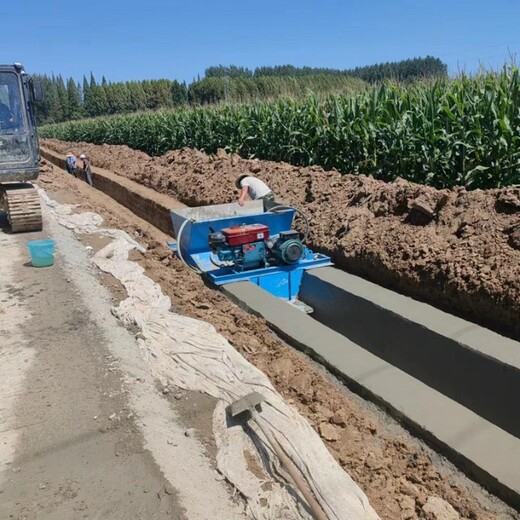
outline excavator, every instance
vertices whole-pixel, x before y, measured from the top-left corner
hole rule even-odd
[[[30,183],[38,178],[40,160],[34,110],[34,102],[43,100],[41,84],[29,76],[19,62],[11,65],[0,65],[0,204],[7,212],[7,216],[12,232],[40,231],[42,227],[42,214],[40,200],[37,189]]]

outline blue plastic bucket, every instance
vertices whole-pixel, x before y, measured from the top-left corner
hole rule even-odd
[[[38,240],[28,241],[26,245],[29,251],[32,265],[36,267],[45,267],[53,265],[54,261],[54,254],[55,242],[51,239],[46,239],[44,240]]]

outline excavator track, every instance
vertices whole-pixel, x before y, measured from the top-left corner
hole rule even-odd
[[[40,199],[37,190],[33,187],[24,187],[22,188],[6,189],[4,193],[4,198],[9,222],[11,226],[11,232],[42,231],[42,213]]]

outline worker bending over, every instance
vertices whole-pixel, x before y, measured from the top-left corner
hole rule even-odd
[[[65,159],[65,164],[67,172],[75,177],[77,177],[77,161],[75,156],[72,152],[68,152]]]
[[[245,174],[243,174],[236,178],[236,186],[240,191],[238,203],[242,207],[248,195],[251,200],[261,200],[274,201],[274,195],[271,189],[261,180],[255,177]]]

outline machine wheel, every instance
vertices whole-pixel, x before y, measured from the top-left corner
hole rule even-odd
[[[5,189],[4,196],[8,218],[12,232],[17,232],[42,231],[42,213],[39,195],[36,189],[27,185],[21,185],[24,187]]]

